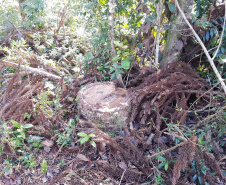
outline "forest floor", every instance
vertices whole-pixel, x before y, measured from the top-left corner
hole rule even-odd
[[[225,101],[223,92],[212,89],[188,64],[177,62],[159,71],[148,67],[140,68],[136,65],[128,75],[127,88],[132,99],[133,106],[129,123],[120,130],[104,132],[89,121],[79,116],[77,108],[77,95],[79,88],[87,84],[95,82],[94,76],[99,76],[96,72],[81,78],[64,79],[59,81],[55,80],[48,80],[41,75],[32,74],[28,71],[1,75],[0,116],[3,121],[0,128],[1,143],[0,168],[1,173],[0,180],[0,185],[50,184],[172,184],[200,184],[207,183],[222,185],[226,183],[225,172],[226,168],[225,119]],[[31,59],[35,64],[35,58]],[[7,68],[1,68],[2,72]],[[54,90],[50,91],[52,85]]]

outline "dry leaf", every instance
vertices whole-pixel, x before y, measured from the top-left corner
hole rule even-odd
[[[50,140],[43,140],[45,141],[41,141],[41,144],[48,147],[52,147],[54,145],[54,141]]]
[[[128,168],[126,164],[123,162],[119,162],[119,167],[123,169],[124,170],[126,170]]]
[[[78,154],[77,157],[79,159],[83,161],[89,161],[89,160],[86,156],[82,154]]]
[[[183,42],[180,40],[178,40],[174,47],[176,50],[180,51],[183,47]]]

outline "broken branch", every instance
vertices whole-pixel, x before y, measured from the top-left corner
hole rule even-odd
[[[20,68],[26,71],[28,71],[39,74],[40,75],[45,76],[54,80],[55,80],[59,81],[61,78],[61,77],[47,72],[42,70],[38,69],[23,65],[20,65]],[[3,65],[12,67],[16,68],[19,67],[19,64],[12,62],[0,60],[0,65]]]

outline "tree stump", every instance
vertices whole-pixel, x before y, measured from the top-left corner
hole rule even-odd
[[[127,90],[120,88],[116,88],[114,82],[95,82],[97,83],[88,84],[78,92],[78,106],[79,114],[89,121],[94,123],[101,129],[105,131],[115,131],[121,129],[128,121],[131,109],[130,100]]]

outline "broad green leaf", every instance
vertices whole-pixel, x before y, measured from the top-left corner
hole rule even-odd
[[[28,168],[30,165],[30,163],[27,163],[25,166],[25,168]]]
[[[195,174],[192,179],[192,182],[196,181],[198,177],[198,176],[199,175]]]
[[[211,38],[212,38],[214,34],[214,30],[212,29],[211,28],[210,33]]]
[[[209,31],[206,31],[206,39],[208,42],[209,39],[209,35],[210,37]]]
[[[158,165],[158,169],[161,169],[164,165],[165,167],[165,163],[161,163]]]
[[[89,133],[89,137],[95,137],[95,134],[91,133],[90,135]]]
[[[95,149],[96,147],[96,143],[94,141],[90,141],[90,143]]]
[[[138,47],[141,48],[142,48],[143,44],[142,43],[138,43]]]
[[[123,60],[121,64],[123,69],[129,69],[130,67],[130,61],[128,60]]]
[[[168,161],[165,165],[165,171],[167,171],[169,166],[169,162]]]
[[[167,2],[170,12],[174,12],[175,10],[176,9],[174,4],[170,2]]]
[[[114,72],[116,70],[113,68],[111,68],[109,72],[110,74]]]
[[[117,70],[115,71],[116,77],[119,75],[119,71]]]
[[[88,141],[89,139],[89,137],[83,137],[85,138],[80,138],[78,141],[82,144]]]
[[[20,130],[21,126],[18,122],[15,121],[15,120],[11,120],[11,121],[15,127],[19,128]]]
[[[117,79],[115,75],[115,74],[114,72],[111,76],[111,80],[116,80]]]
[[[158,60],[161,61],[162,61],[163,57],[162,53],[159,51]]]
[[[26,124],[22,126],[23,128],[27,129],[33,127],[33,125],[31,124]]]
[[[74,99],[72,97],[68,97],[68,100],[72,102],[73,102]]]
[[[82,132],[76,134],[79,136],[82,137],[88,137],[88,135],[86,133]]]
[[[85,56],[87,57],[85,58],[92,59],[95,57],[90,53],[87,53]]]
[[[200,184],[204,184],[202,182],[202,179],[199,175],[198,179]]]
[[[164,162],[166,162],[166,159],[162,156],[158,155],[157,157],[156,155],[156,158]]]
[[[125,52],[124,51],[123,56],[127,56],[131,54],[129,52]]]
[[[115,62],[119,60],[121,58],[117,56],[113,58],[112,61]]]
[[[216,20],[212,19],[211,18],[212,22],[214,22],[217,26],[219,24]]]

